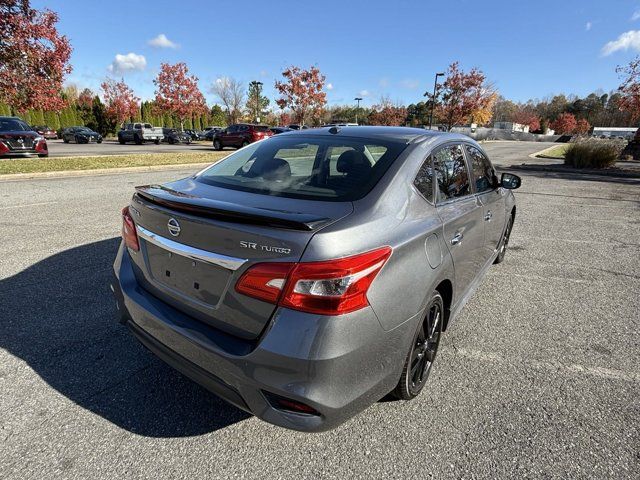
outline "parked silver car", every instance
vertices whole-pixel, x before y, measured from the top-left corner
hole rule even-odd
[[[517,208],[511,190],[520,186],[519,176],[503,173],[500,181],[483,149],[467,136],[399,127],[334,127],[284,133],[248,146],[193,176],[167,184],[138,187],[129,206],[123,209],[123,240],[116,259],[114,289],[120,318],[149,350],[177,369],[236,406],[276,425],[312,432],[332,428],[391,392],[398,398],[407,400],[417,396],[425,385],[437,353],[441,335],[466,302],[490,266],[503,260]]]

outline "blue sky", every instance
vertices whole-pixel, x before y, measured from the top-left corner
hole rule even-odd
[[[48,7],[60,15],[59,30],[70,38],[74,49],[72,60],[74,70],[68,81],[97,91],[105,76],[123,77],[140,98],[151,99],[154,91],[153,80],[161,62],[185,62],[200,79],[200,87],[210,103],[216,102],[209,89],[216,79],[230,75],[246,83],[258,79],[265,84],[265,94],[274,99],[273,83],[285,67],[317,65],[327,77],[329,104],[353,103],[354,96],[364,96],[366,105],[377,102],[382,94],[406,104],[420,101],[425,90],[432,88],[433,75],[457,59],[465,70],[473,66],[479,67],[505,97],[520,101],[561,93],[584,95],[598,89],[609,91],[620,83],[614,67],[627,63],[640,53],[640,0],[488,1],[467,0],[429,1],[388,0],[299,2],[293,1],[160,1],[99,2],[68,0],[31,0],[34,7]]]

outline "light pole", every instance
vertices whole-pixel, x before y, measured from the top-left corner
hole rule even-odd
[[[435,100],[438,77],[443,76],[446,74],[444,73],[436,73],[435,77],[433,94],[430,115],[429,126],[429,130],[433,129],[432,128],[433,114],[434,112]],[[428,92],[425,92],[424,96],[426,97],[428,94]]]
[[[357,105],[355,119],[355,123],[358,124],[358,114],[360,102],[361,100],[362,102],[362,98],[360,97],[355,97],[354,100],[357,101]]]
[[[255,115],[256,123],[257,125],[260,121],[259,113],[260,105],[261,88],[263,84],[263,83],[259,81],[253,81],[249,84],[255,88],[256,103],[255,110]]]

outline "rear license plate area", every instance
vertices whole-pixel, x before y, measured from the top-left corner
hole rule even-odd
[[[209,307],[215,307],[219,302],[229,280],[230,272],[226,269],[171,252],[149,242],[145,242],[148,269],[152,280],[164,287],[199,304],[204,304]]]

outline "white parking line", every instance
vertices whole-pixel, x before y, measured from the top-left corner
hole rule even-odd
[[[0,207],[0,210],[29,207],[47,205],[56,204],[59,202],[40,202],[36,203],[27,204],[8,206]]]
[[[587,367],[577,364],[565,364],[558,362],[544,362],[533,360],[522,360],[520,363],[534,367],[557,372],[562,371],[570,373],[577,373],[612,380],[620,380],[633,383],[640,383],[640,374],[627,372],[601,367]],[[508,360],[501,356],[496,354],[474,350],[470,350],[452,347],[454,354],[473,360],[485,361],[495,363],[513,365],[514,360]]]

